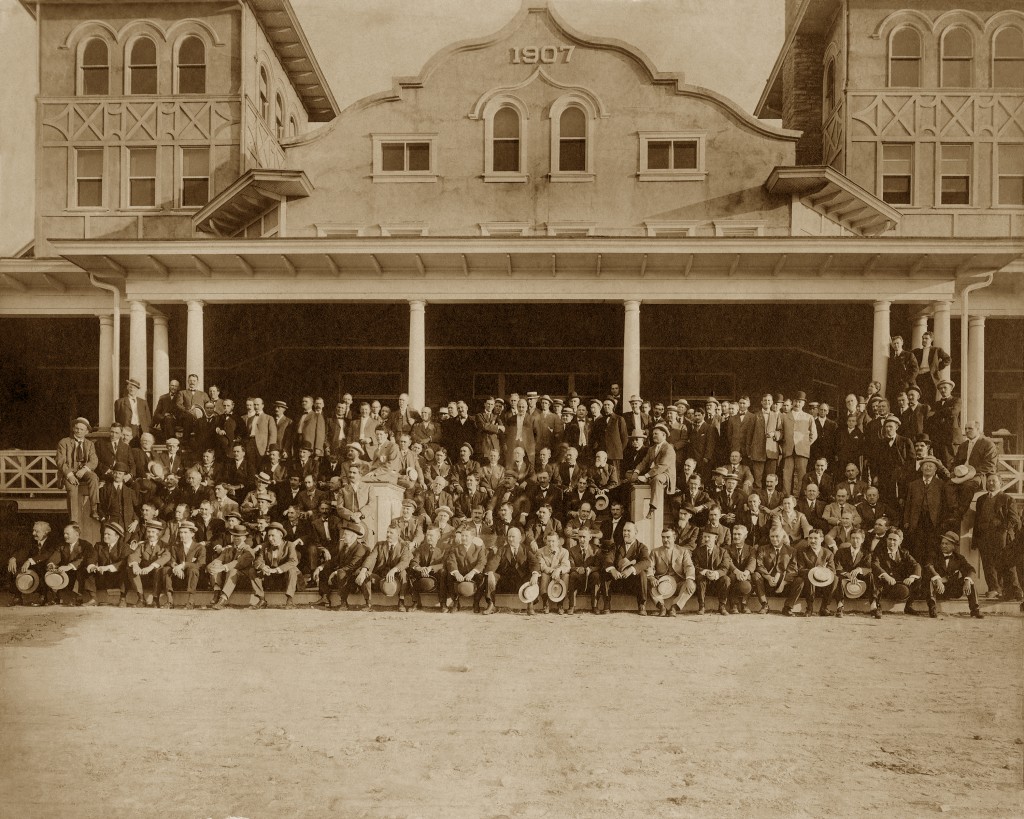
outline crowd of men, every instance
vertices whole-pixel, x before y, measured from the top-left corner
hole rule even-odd
[[[980,552],[989,598],[1023,600],[1021,520],[996,471],[996,448],[973,419],[963,422],[954,383],[940,376],[939,356],[918,356],[918,370],[893,375],[889,399],[874,382],[862,397],[851,393],[837,411],[800,393],[662,403],[621,395],[616,384],[606,396],[554,398],[534,392],[484,400],[473,415],[466,401],[413,409],[403,394],[393,409],[346,395],[329,411],[323,398],[306,395],[294,413],[285,401],[246,397],[239,408],[214,386],[203,392],[195,374],[160,397],[153,412],[130,378],[107,437],[93,441],[88,419],[79,418],[57,448],[58,468],[72,498],[85,491],[102,532],[98,543],[84,542],[79,524],[71,522],[57,539],[44,521],[34,525],[32,541],[8,561],[19,599],[38,589],[45,603],[63,599],[96,606],[98,590],[120,592],[120,606],[135,592],[136,605],[192,606],[199,587],[213,589],[215,610],[224,607],[237,585],[251,590],[250,608],[265,608],[267,589],[282,590],[291,608],[296,590],[318,588],[321,607],[341,607],[360,594],[369,609],[374,590],[396,599],[399,610],[423,605],[422,594],[433,593],[446,613],[468,600],[483,614],[494,613],[496,593],[518,593],[528,610],[608,613],[613,592],[635,595],[638,613],[675,616],[694,595],[700,614],[716,606],[719,613],[769,612],[769,597],[780,596],[787,616],[802,602],[804,614],[843,616],[845,600],[865,597],[877,618],[882,596],[904,602],[907,614],[920,599],[935,617],[937,600],[966,596],[973,616],[981,618],[974,567],[958,550],[964,517],[974,508],[973,547]],[[656,543],[643,543],[629,514],[632,485],[653,487],[645,515],[665,520]],[[373,521],[369,486],[390,483],[403,491],[402,513],[392,521]]]

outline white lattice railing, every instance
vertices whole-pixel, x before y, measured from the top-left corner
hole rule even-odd
[[[27,494],[63,494],[54,451],[23,450],[0,451],[0,494],[22,495]]]
[[[998,464],[999,473],[1002,479],[1003,491],[1019,499],[1024,499],[1024,455],[1016,454],[1004,454],[999,457]]]

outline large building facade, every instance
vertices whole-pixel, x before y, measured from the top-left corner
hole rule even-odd
[[[0,330],[6,349],[5,446],[39,446],[79,413],[109,424],[114,394],[129,373],[155,398],[172,377],[194,372],[231,395],[294,399],[308,391],[390,399],[408,391],[414,406],[534,389],[553,394],[599,394],[618,382],[624,393],[667,398],[801,390],[834,402],[884,376],[889,335],[900,332],[913,344],[928,327],[951,357],[970,414],[1021,439],[1024,421],[1024,14],[1004,2],[915,3],[911,9],[875,0],[806,0],[787,3],[787,39],[754,114],[655,66],[630,43],[586,36],[548,6],[528,4],[498,32],[439,51],[418,74],[340,111],[288,1],[149,3],[47,0],[25,4],[37,20],[41,68],[37,118],[36,238],[31,251],[0,262]]]

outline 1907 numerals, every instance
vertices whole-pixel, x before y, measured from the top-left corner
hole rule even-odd
[[[547,46],[539,47],[533,46],[510,48],[510,62],[514,64],[553,64],[557,62],[569,63],[576,46]]]

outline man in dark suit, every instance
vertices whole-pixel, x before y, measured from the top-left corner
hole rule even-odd
[[[606,451],[610,472],[610,482],[615,485],[621,481],[621,463],[629,438],[629,432],[626,420],[615,412],[615,402],[609,397],[602,402],[603,414],[591,423],[591,431],[595,452],[601,450]]]
[[[830,465],[828,459],[823,455],[815,459],[813,471],[806,472],[801,482],[800,490],[802,493],[808,485],[814,483],[818,488],[818,495],[826,504],[834,498],[834,480],[828,471]]]
[[[965,439],[957,448],[954,464],[966,464],[975,468],[976,472],[981,475],[986,475],[997,472],[998,466],[998,452],[996,446],[992,440],[983,436],[981,432],[981,423],[975,419],[966,423],[964,427]]]
[[[823,516],[827,505],[821,498],[817,485],[813,483],[805,484],[803,495],[798,501],[796,509],[804,515],[811,526],[827,531],[830,526]]]
[[[714,455],[718,437],[718,433],[711,424],[706,421],[706,408],[698,406],[694,408],[694,424],[691,430],[688,443],[689,449],[688,456],[693,458],[697,463],[696,471],[706,483],[710,480],[710,470],[713,465]]]
[[[115,420],[123,426],[131,426],[135,440],[144,432],[149,432],[152,425],[152,416],[147,400],[139,394],[141,384],[134,376],[126,381],[126,395],[120,398],[115,402],[114,411]]]
[[[718,537],[714,532],[706,531],[701,534],[701,543],[693,550],[692,557],[695,570],[696,594],[698,605],[698,614],[704,614],[708,592],[712,592],[717,596],[719,614],[728,615],[727,605],[732,565],[726,546],[718,544]]]
[[[901,426],[905,435],[912,438],[919,434],[924,433],[929,411],[928,405],[919,402],[920,390],[914,385],[907,390],[907,407],[900,410]]]
[[[785,535],[781,528],[773,527],[769,532],[768,543],[758,549],[756,559],[756,570],[754,576],[754,585],[761,607],[759,613],[765,615],[769,613],[768,594],[782,594],[785,590],[788,564],[792,556],[791,550],[784,545]]]
[[[816,436],[811,445],[811,458],[814,462],[821,458],[826,460],[828,471],[833,472],[835,467],[838,431],[836,423],[829,418],[830,406],[823,401],[817,408],[817,414],[813,421],[816,428]]]
[[[912,605],[914,598],[919,595],[919,589],[922,572],[920,565],[907,550],[902,547],[903,533],[898,527],[891,527],[887,530],[885,545],[873,552],[874,596],[870,612],[875,619],[882,619],[878,606],[881,596],[905,602],[904,614],[917,615]]]
[[[903,519],[903,527],[906,534],[909,549],[919,563],[923,564],[936,548],[940,524],[944,519],[942,483],[937,476],[937,469],[941,464],[935,457],[926,457],[920,461],[920,477],[909,484]]]
[[[870,485],[865,489],[863,500],[856,505],[856,510],[861,519],[862,525],[866,530],[871,528],[877,519],[884,516],[892,520],[895,514],[893,508],[881,501],[878,488]]]
[[[616,547],[620,546],[623,541],[623,527],[628,521],[625,515],[625,505],[617,501],[613,501],[610,506],[610,517],[601,522],[602,541],[612,541]]]
[[[179,413],[177,405],[177,394],[179,390],[180,384],[175,378],[169,381],[169,392],[159,397],[155,406],[152,419],[154,428],[160,432],[160,437],[163,441],[176,435]]]
[[[974,581],[975,569],[957,550],[960,538],[955,532],[947,531],[941,538],[938,549],[932,552],[924,567],[929,617],[937,618],[936,599],[956,599],[967,595],[971,618],[984,619],[979,606],[976,586]]]
[[[939,397],[936,401],[931,415],[928,420],[926,429],[932,440],[936,456],[948,467],[952,465],[954,454],[961,443],[965,440],[962,429],[961,412],[961,399],[952,395],[955,383],[948,379],[942,379],[937,385]]]
[[[134,489],[124,482],[130,470],[127,464],[118,461],[111,470],[112,479],[100,489],[96,515],[102,523],[114,522],[120,525],[128,537],[134,533],[138,525],[138,499]]]
[[[877,483],[881,498],[894,509],[902,507],[909,479],[913,474],[916,461],[912,443],[908,438],[898,435],[900,420],[894,415],[887,415],[883,422],[883,437],[875,453],[874,462],[877,478]]]
[[[293,453],[295,441],[295,423],[286,414],[288,406],[284,400],[275,400],[274,405],[274,420],[276,428],[276,440],[271,442],[277,444],[283,459],[287,460]]]
[[[807,545],[795,552],[787,566],[787,583],[789,591],[782,613],[787,616],[793,616],[792,608],[803,595],[805,602],[804,616],[811,616],[815,595],[820,598],[819,616],[832,616],[828,607],[838,583],[835,573],[834,557],[831,550],[823,546],[823,531],[817,527],[812,529],[807,538]],[[832,572],[832,580],[827,586],[817,586],[811,582],[810,573],[814,568],[825,568]]]
[[[128,445],[122,441],[122,426],[116,422],[110,426],[110,438],[95,440],[95,446],[98,462],[96,473],[101,481],[105,481],[111,479],[111,470],[114,464],[119,461],[128,463],[131,458]]]
[[[636,524],[628,522],[623,525],[622,543],[615,549],[615,565],[605,569],[611,579],[608,584],[610,590],[623,592],[628,591],[635,592],[639,615],[646,616],[646,604],[648,597],[648,570],[651,564],[649,547],[638,540]],[[608,597],[605,597],[605,607],[608,608]]]
[[[1021,519],[1011,498],[1003,491],[1000,477],[993,472],[986,477],[985,487],[986,492],[977,498],[973,545],[980,551],[988,590],[987,597],[1024,600],[1017,568],[1015,556],[1011,547],[1015,536],[1021,527]]]

